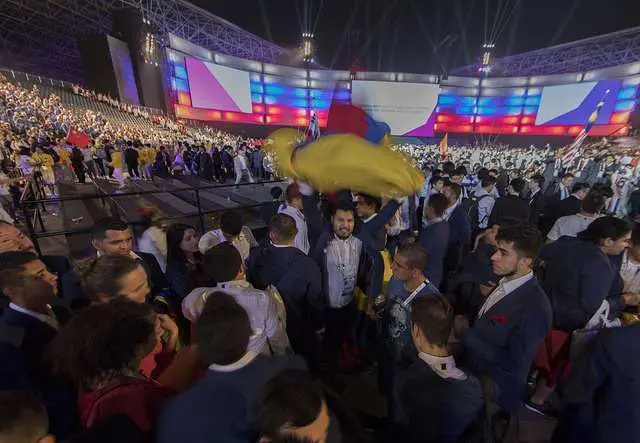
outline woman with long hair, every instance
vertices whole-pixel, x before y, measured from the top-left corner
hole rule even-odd
[[[190,225],[181,223],[177,223],[170,226],[167,231],[167,261],[166,274],[172,294],[175,296],[175,301],[178,306],[181,302],[191,290],[199,286],[202,269],[202,254],[199,252],[198,245],[199,238],[194,227]]]

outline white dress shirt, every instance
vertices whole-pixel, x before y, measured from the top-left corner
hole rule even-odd
[[[492,211],[495,204],[495,199],[492,194],[493,193],[487,191],[483,188],[475,194],[478,204],[478,228],[484,229],[488,227],[488,222]]]
[[[533,272],[527,274],[514,280],[506,281],[503,277],[500,281],[498,285],[485,301],[478,314],[478,318],[482,317],[487,311],[511,293],[533,278]]]
[[[279,207],[278,213],[289,215],[294,219],[296,225],[297,231],[294,246],[306,254],[309,254],[310,246],[308,236],[308,228],[305,217],[300,210],[292,206],[284,204]]]
[[[326,248],[326,267],[328,279],[328,300],[330,308],[341,308],[349,304],[353,299],[353,294],[357,281],[357,276],[362,248],[362,243],[358,238],[351,236],[344,240],[335,236],[328,244]]]
[[[50,305],[46,305],[51,312],[51,314],[49,315],[34,311],[23,308],[13,303],[9,303],[9,308],[13,310],[36,319],[46,324],[54,329],[59,330],[59,324],[52,309]]]
[[[457,367],[453,356],[441,357],[435,356],[421,352],[417,356],[428,365],[439,376],[444,379],[467,380],[467,375]]]

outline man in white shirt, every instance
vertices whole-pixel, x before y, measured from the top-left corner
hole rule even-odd
[[[198,245],[200,251],[203,255],[208,250],[223,242],[229,242],[233,244],[239,252],[244,263],[248,259],[251,248],[259,246],[252,232],[248,227],[243,225],[241,216],[237,213],[233,211],[229,211],[222,214],[220,221],[220,228],[205,233],[200,239]]]
[[[493,190],[495,189],[496,179],[491,176],[487,176],[482,179],[481,185],[483,185],[475,195],[478,205],[478,229],[483,230],[487,228],[491,213],[495,204],[495,199],[493,195]]]
[[[294,246],[306,254],[308,254],[310,249],[308,234],[308,229],[306,219],[302,212],[303,206],[302,197],[300,193],[298,185],[296,183],[292,183],[285,190],[285,203],[278,208],[278,213],[282,213],[291,216],[294,220],[296,224],[297,232]]]
[[[248,349],[256,354],[277,355],[284,355],[289,346],[289,342],[285,330],[286,318],[285,307],[276,289],[268,289],[264,291],[256,289],[246,280],[245,267],[237,249],[228,243],[223,243],[211,249],[205,254],[203,268],[205,275],[211,280],[218,283],[213,287],[202,287],[193,290],[182,302],[182,310],[184,317],[194,323],[201,313],[207,299],[221,292],[231,295],[247,312],[253,332]]]
[[[547,243],[555,241],[564,236],[576,237],[578,233],[583,231],[595,220],[601,216],[600,214],[603,210],[605,206],[606,198],[603,194],[597,191],[591,191],[581,202],[581,208],[578,214],[562,217],[557,220],[547,236]]]
[[[254,183],[255,181],[247,165],[247,161],[245,157],[242,153],[237,150],[235,150],[233,154],[233,159],[236,178],[235,183],[237,185],[243,180],[245,175],[250,183]]]

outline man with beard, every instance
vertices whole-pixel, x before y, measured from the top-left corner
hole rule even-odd
[[[462,365],[467,366],[475,376],[489,375],[496,387],[496,401],[499,406],[510,412],[517,410],[524,390],[526,377],[539,344],[551,328],[552,312],[550,304],[532,271],[537,256],[542,245],[542,239],[538,229],[528,224],[522,224],[501,228],[496,237],[497,249],[492,258],[492,263],[495,274],[502,277],[498,285],[487,297],[471,327],[467,318],[459,316],[456,319],[455,330],[459,340],[458,354]]]

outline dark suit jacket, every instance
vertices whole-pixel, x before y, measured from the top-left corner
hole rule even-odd
[[[612,294],[617,272],[609,259],[597,245],[574,238],[565,236],[552,243],[545,245],[542,249],[540,257],[544,262],[544,276],[542,284],[552,304],[554,317],[554,327],[568,332],[578,329],[583,328],[600,306],[606,297],[609,301],[612,312],[617,313],[621,307],[620,294]]]
[[[444,261],[447,251],[449,240],[449,225],[447,221],[443,221],[425,227],[420,234],[419,242],[427,251],[429,255],[427,266],[424,271],[426,277],[431,281],[434,286],[439,287],[442,281]]]
[[[248,280],[258,289],[265,289],[270,285],[276,286],[284,302],[287,314],[287,332],[293,348],[296,353],[303,354],[310,350],[305,348],[309,340],[315,339],[315,332],[324,328],[324,308],[325,302],[322,287],[322,275],[316,262],[294,246],[283,248],[272,246],[262,248],[253,248],[248,261]]]
[[[446,286],[447,280],[451,273],[457,270],[465,253],[469,250],[471,243],[471,229],[469,219],[466,213],[459,204],[453,211],[448,221],[449,227],[449,238],[447,251],[445,259],[443,282]]]
[[[471,230],[469,220],[467,215],[459,204],[453,211],[448,221],[450,230],[449,241],[449,246],[461,246],[464,248],[468,248],[471,243]]]
[[[140,258],[145,269],[146,270],[153,296],[168,293],[168,282],[166,277],[156,259],[152,254],[136,251],[135,252]],[[62,297],[74,310],[83,308],[88,304],[87,299],[82,290],[80,276],[72,269],[62,277],[62,284],[63,290]]]
[[[28,374],[32,377],[38,377],[41,373],[42,366],[41,361],[44,350],[49,343],[57,335],[57,330],[43,322],[35,318],[13,309],[9,307],[5,311],[0,319],[0,332],[3,341],[10,343],[20,351]],[[64,324],[71,318],[71,313],[61,308],[54,306],[53,308],[60,325]]]
[[[458,350],[460,364],[477,376],[486,375],[491,377],[498,389],[496,401],[503,408],[511,412],[516,411],[521,401],[528,372],[535,354],[541,342],[551,328],[552,318],[551,306],[544,292],[534,277],[494,305],[482,316],[476,319],[472,327],[465,331],[460,338]]]
[[[459,270],[455,275],[451,282],[451,286],[448,290],[446,295],[454,308],[456,314],[463,315],[470,319],[475,319],[485,299],[485,297],[480,290],[480,284],[498,284],[500,277],[494,273],[491,258],[495,252],[496,248],[484,242],[480,242],[477,249],[468,254],[463,260]]]
[[[230,372],[220,372],[209,370],[201,380],[189,389],[168,402],[158,420],[157,443],[189,442],[194,443],[222,442],[227,443],[245,443],[257,440],[257,431],[250,423],[251,410],[265,383],[279,372],[289,369],[304,369],[304,364],[299,357],[257,357],[254,361],[240,369]]]
[[[496,200],[489,219],[488,224],[489,227],[497,223],[506,218],[511,218],[523,221],[529,221],[529,202],[526,200],[514,195],[507,195]]]
[[[53,379],[48,370],[47,366],[43,361],[43,355],[47,346],[56,335],[58,330],[35,318],[12,309],[8,307],[0,319],[0,364],[2,368],[3,382],[12,384],[11,389],[16,390],[27,389],[36,391],[41,398],[43,403],[47,410],[50,422],[50,431],[59,438],[64,438],[79,430],[79,425],[77,417],[77,400],[75,388],[62,381]],[[60,306],[54,305],[53,309],[59,324],[63,326],[71,317],[71,313]],[[3,378],[9,376],[9,380]]]
[[[556,210],[554,214],[556,220],[561,217],[572,215],[579,213],[581,205],[581,201],[573,195],[571,195],[565,199],[558,202],[556,206]]]
[[[579,358],[573,363],[571,372],[567,379],[560,384],[549,403],[564,410],[551,442],[560,443],[640,442],[640,429],[637,425],[640,411],[638,404],[640,397],[640,355],[637,351],[637,345],[640,341],[640,323],[628,327],[604,329],[587,345]]]
[[[535,226],[539,225],[544,213],[545,209],[545,204],[546,198],[541,190],[536,193],[536,195],[530,200],[529,207],[529,222]]]
[[[579,213],[581,203],[579,199],[572,195],[568,196],[570,197],[560,201],[557,197],[546,201],[546,206],[544,216],[541,223],[541,228],[543,235],[546,235],[551,229],[557,220],[562,217]]]
[[[393,215],[399,206],[398,202],[394,200],[388,203],[377,216],[368,223],[356,219],[353,235],[361,241],[363,245],[358,272],[357,284],[363,292],[371,297],[375,297],[382,292],[382,282],[384,267],[380,253],[372,234],[379,232]],[[326,245],[333,237],[332,229],[329,223],[323,219],[316,204],[316,199],[312,196],[303,196],[304,213],[307,219],[311,249],[309,254],[317,263],[323,274],[323,282],[326,282]]]
[[[477,419],[483,407],[482,392],[479,381],[470,374],[466,380],[443,379],[438,375],[423,361],[419,359],[408,368],[397,372],[393,389],[393,414],[396,427],[392,441],[396,442],[427,443],[455,443],[473,421]]]
[[[366,223],[361,221],[359,223],[360,230],[367,233],[371,238],[375,247],[378,251],[382,251],[386,245],[386,233],[385,226],[393,217],[400,206],[400,205],[396,200],[392,200],[387,203],[375,217]]]

